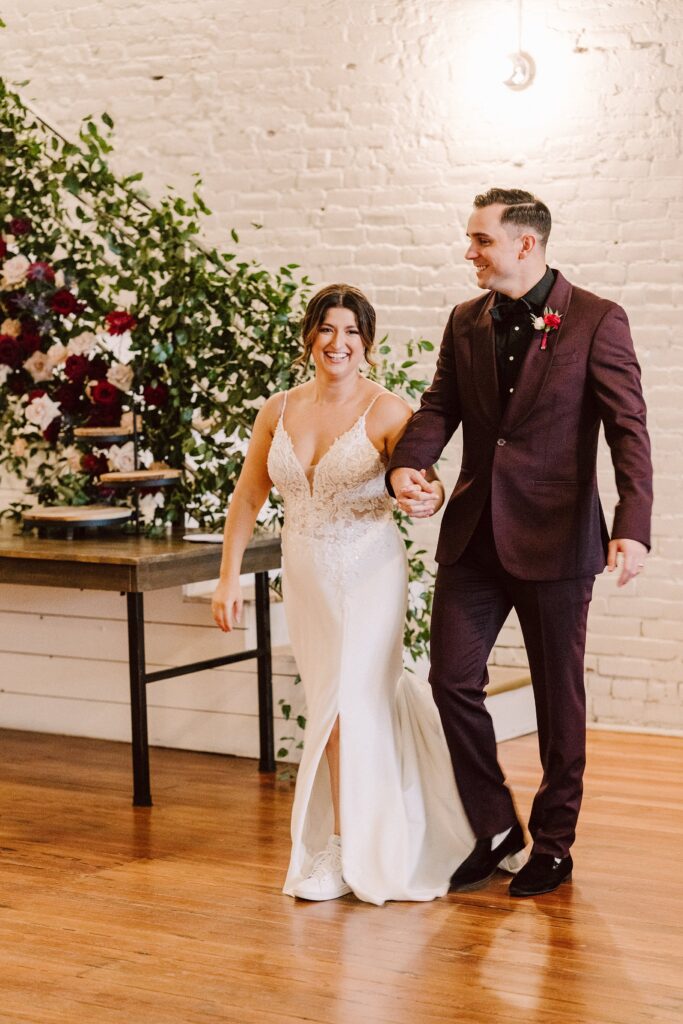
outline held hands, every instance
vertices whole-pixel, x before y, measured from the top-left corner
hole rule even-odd
[[[243,600],[239,578],[234,579],[220,580],[213,595],[211,608],[214,621],[223,632],[228,632],[235,628],[240,623],[243,605]]]
[[[623,587],[632,579],[639,575],[644,567],[647,549],[642,543],[629,539],[616,539],[609,541],[607,567],[610,574],[617,568],[618,556],[620,555],[621,572],[618,581],[618,586]]]
[[[390,480],[400,509],[409,515],[416,518],[426,518],[435,514],[443,504],[445,496],[443,485],[440,480],[427,481],[427,470],[418,470],[407,468],[397,468],[390,474]]]

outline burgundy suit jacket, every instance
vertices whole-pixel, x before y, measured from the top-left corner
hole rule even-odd
[[[535,332],[503,415],[500,408],[491,307],[495,297],[492,291],[454,307],[446,326],[433,381],[393,453],[387,472],[398,467],[426,468],[434,464],[460,423],[463,429],[462,469],[443,516],[436,555],[437,562],[451,564],[459,558],[472,535],[490,492],[495,545],[503,567],[515,577],[528,580],[556,580],[596,574],[604,570],[609,536],[597,491],[596,456],[600,423],[610,448],[619,497],[612,528],[612,537],[635,539],[649,546],[652,497],[652,467],[639,369],[625,312],[616,304],[570,284],[559,272],[546,304],[563,315],[559,329],[548,333],[546,350],[541,350],[542,332]]]

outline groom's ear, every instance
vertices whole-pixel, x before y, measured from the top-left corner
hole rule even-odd
[[[519,236],[520,247],[518,254],[518,259],[524,259],[532,253],[539,244],[538,238],[533,233],[527,232]]]

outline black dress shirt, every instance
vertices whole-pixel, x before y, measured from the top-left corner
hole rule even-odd
[[[548,266],[544,275],[525,295],[515,301],[497,292],[491,312],[494,323],[496,358],[499,390],[502,410],[504,410],[510,396],[514,391],[522,361],[534,334],[532,318],[543,314],[546,301],[555,281],[555,274]]]

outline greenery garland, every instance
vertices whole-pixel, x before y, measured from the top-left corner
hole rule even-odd
[[[170,189],[154,204],[140,188],[141,173],[117,179],[108,165],[113,124],[108,114],[84,119],[77,144],[64,140],[27,108],[19,96],[0,78],[0,165],[5,186],[0,196],[0,467],[22,483],[26,497],[4,511],[18,518],[27,504],[83,504],[94,500],[114,503],[125,500],[97,485],[102,470],[127,468],[132,451],[117,444],[94,449],[79,442],[73,431],[79,426],[130,423],[134,407],[143,418],[142,456],[146,464],[163,464],[183,471],[181,482],[167,496],[150,492],[142,502],[150,532],[190,519],[203,529],[219,530],[241,466],[256,410],[271,393],[292,387],[301,378],[292,363],[300,352],[300,322],[311,282],[291,263],[274,272],[238,256],[238,235],[231,231],[232,252],[201,245],[202,221],[211,214],[201,197],[199,177],[189,201]],[[432,575],[409,536],[406,516],[396,513],[409,555],[410,603],[405,636],[406,648],[415,660],[427,653]],[[383,361],[372,375],[387,388],[417,399],[427,383],[414,375],[415,356],[434,347],[424,339],[409,344],[403,361],[395,366],[385,338],[378,347]],[[264,527],[280,522],[281,502],[273,493],[260,518]]]

